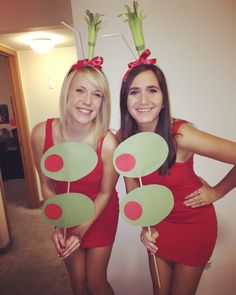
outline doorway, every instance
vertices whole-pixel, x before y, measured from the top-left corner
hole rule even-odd
[[[10,86],[11,98],[12,109],[14,110],[14,120],[13,124],[15,124],[17,132],[17,137],[19,148],[19,153],[16,157],[20,158],[21,163],[18,162],[19,167],[15,173],[20,173],[24,175],[25,185],[25,191],[27,206],[30,208],[38,208],[40,205],[39,195],[38,191],[36,174],[34,164],[30,143],[30,135],[27,118],[20,76],[17,54],[15,51],[1,44],[0,45],[0,56],[4,57],[6,61],[7,67],[7,73]],[[22,171],[19,170],[22,168]]]

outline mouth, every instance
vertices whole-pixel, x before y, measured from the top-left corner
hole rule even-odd
[[[144,113],[149,112],[153,109],[151,108],[136,108],[136,111],[140,113]]]
[[[92,113],[92,110],[79,107],[77,107],[77,110],[82,113],[84,114],[88,114]]]

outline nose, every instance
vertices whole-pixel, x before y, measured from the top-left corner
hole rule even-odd
[[[90,93],[86,93],[84,96],[83,102],[88,105],[90,105],[92,101],[92,94]]]
[[[148,93],[147,95],[146,91],[142,91],[140,95],[140,103],[145,104],[148,102]]]

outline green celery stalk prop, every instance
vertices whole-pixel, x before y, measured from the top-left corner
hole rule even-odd
[[[103,16],[103,14],[97,13],[95,15],[88,10],[86,10],[85,13],[86,13],[88,17],[84,17],[85,20],[88,26],[88,58],[90,59],[94,57],[94,50],[96,42],[97,33],[101,27],[102,26],[100,26],[102,22],[100,19],[101,16]]]
[[[137,1],[133,1],[133,6],[134,10],[133,13],[128,5],[124,5],[124,6],[127,10],[127,13],[123,13],[118,16],[118,17],[122,16],[124,20],[124,22],[128,22],[130,28],[132,33],[136,48],[137,51],[139,56],[141,55],[145,48],[145,43],[143,33],[142,25],[142,21],[145,16],[143,15],[143,11],[139,10],[138,7],[138,3]]]

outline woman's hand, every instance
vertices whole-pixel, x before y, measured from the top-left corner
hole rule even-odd
[[[61,259],[65,259],[66,258],[77,249],[79,248],[80,244],[80,237],[75,233],[72,234],[69,238],[65,240],[64,237],[64,229],[59,227],[56,227],[53,231],[51,238],[54,245],[57,251],[58,255]]]
[[[65,259],[70,255],[76,250],[79,248],[81,241],[80,237],[77,234],[73,233],[73,234],[69,236],[67,240],[65,242],[65,247],[63,251],[60,256],[61,259]]]
[[[77,226],[74,230],[72,234],[69,236],[65,242],[65,247],[60,257],[63,259],[67,258],[70,255],[76,250],[80,247],[81,241],[84,235],[88,229],[90,225],[88,221],[87,223],[82,224]]]
[[[152,227],[150,227],[151,234],[149,233],[148,228],[143,228],[140,235],[140,238],[145,247],[149,250],[152,254],[157,252],[158,248],[155,244],[156,240],[157,239],[159,235],[156,229]]]
[[[64,229],[59,227],[57,227],[53,230],[52,234],[51,239],[56,249],[59,256],[61,256],[65,248],[65,242],[64,235],[63,233]]]
[[[89,221],[86,222],[77,226],[76,227],[73,232],[76,236],[78,236],[81,241],[83,237],[91,225],[91,222]]]
[[[218,200],[219,198],[216,191],[214,187],[211,187],[208,183],[203,180],[202,179],[203,185],[200,189],[199,189],[186,197],[185,198],[184,205],[188,207],[195,208],[208,205]]]

